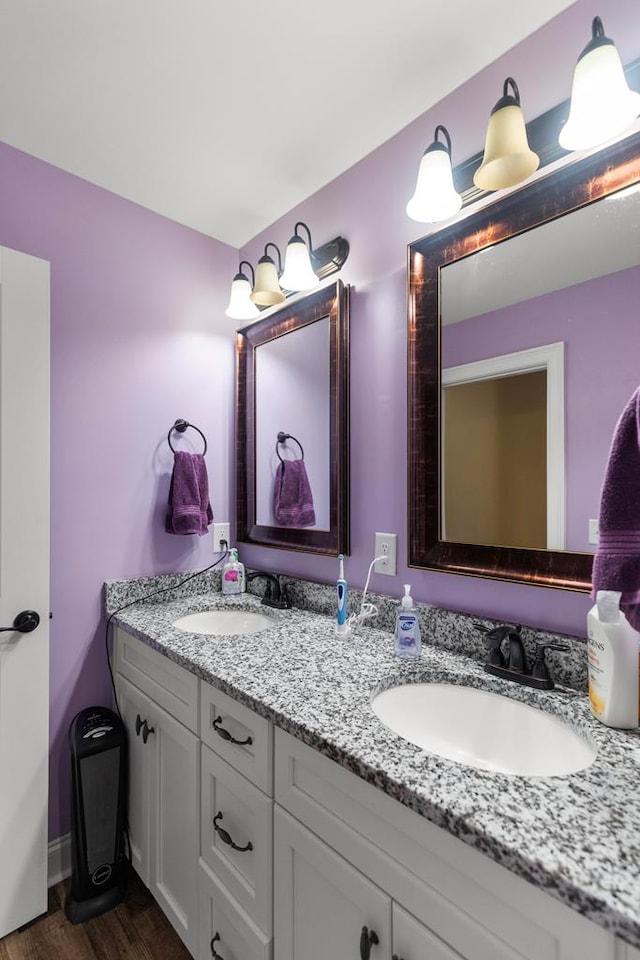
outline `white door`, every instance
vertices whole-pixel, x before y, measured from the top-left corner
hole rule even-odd
[[[47,262],[0,247],[0,627],[11,626],[17,614],[30,610],[38,612],[41,621],[34,631],[23,633],[0,632],[0,938],[47,909],[47,857],[49,666],[49,267]]]

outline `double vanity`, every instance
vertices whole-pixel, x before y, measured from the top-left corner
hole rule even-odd
[[[332,618],[309,609],[269,610],[253,595],[225,599],[212,589],[204,593],[132,606],[115,616],[115,669],[118,694],[131,745],[130,818],[134,864],[189,949],[200,960],[318,960],[333,957],[428,960],[638,960],[640,941],[640,798],[635,787],[640,769],[640,736],[606,729],[592,719],[584,691],[562,685],[549,692],[533,690],[487,675],[479,658],[469,655],[473,626],[466,617],[426,607],[423,655],[419,662],[399,662],[393,655],[391,631],[363,628],[345,639],[334,636]],[[150,582],[113,582],[106,587],[109,611],[150,589]],[[530,757],[543,766],[523,775],[498,772]],[[440,715],[440,743],[418,745]],[[464,763],[438,755],[459,748]],[[415,725],[393,733],[410,716]],[[585,650],[574,640],[576,663]],[[426,713],[444,692],[434,715]]]

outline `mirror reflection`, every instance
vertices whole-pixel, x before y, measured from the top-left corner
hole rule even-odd
[[[638,383],[636,344],[640,287],[640,193],[636,185],[441,267],[440,272],[441,338],[441,538],[451,542],[572,551],[595,551],[593,521],[598,517],[600,486],[617,417]]]
[[[328,316],[255,348],[256,458],[256,519],[258,524],[328,530],[330,498],[330,333]],[[283,433],[286,439],[277,439]]]

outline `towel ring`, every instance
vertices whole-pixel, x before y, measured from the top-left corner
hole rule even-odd
[[[277,440],[275,448],[276,453],[281,462],[285,463],[281,456],[278,448],[280,444],[285,444],[288,439],[292,440],[299,446],[301,454],[301,459],[304,460],[304,450],[299,440],[290,434],[280,431],[277,435]]]
[[[174,424],[169,430],[167,438],[168,444],[171,450],[175,454],[176,452],[171,442],[171,435],[174,430],[180,433],[183,433],[190,427],[201,435],[204,445],[203,455],[205,455],[207,451],[207,441],[205,436],[199,428],[183,419],[177,419]]]

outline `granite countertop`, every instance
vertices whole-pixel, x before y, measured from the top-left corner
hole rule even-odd
[[[430,644],[424,635],[420,661],[399,661],[394,655],[391,633],[363,626],[345,638],[335,637],[333,618],[297,608],[281,611],[263,607],[253,595],[229,598],[210,592],[164,603],[134,604],[113,617],[116,623],[132,634],[468,844],[633,945],[640,946],[640,733],[609,730],[592,717],[586,695],[567,687],[548,692],[535,691],[485,674],[479,661]],[[370,706],[372,693],[401,682],[457,682],[495,691],[554,713],[566,720],[598,749],[596,761],[584,771],[561,777],[521,777],[479,770],[426,753],[393,733],[378,720]],[[171,625],[174,620],[187,613],[219,607],[257,610],[273,618],[273,627],[249,636],[217,637],[184,633]]]

